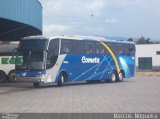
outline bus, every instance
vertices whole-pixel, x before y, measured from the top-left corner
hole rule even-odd
[[[133,77],[135,68],[135,45],[133,42],[110,40],[103,37],[87,36],[54,36],[49,38],[41,36],[28,36],[21,40],[17,50],[16,61],[16,79],[19,80],[32,81],[34,87],[38,87],[40,83],[54,83],[58,85],[58,86],[62,86],[65,82],[80,81],[86,81],[88,82],[97,80],[102,81],[100,80],[114,82],[121,81],[125,78]],[[22,62],[18,61],[18,59],[22,59]]]
[[[15,72],[15,59],[12,58],[12,54],[15,48],[16,49],[18,46],[19,42],[14,41],[10,42],[6,41],[0,41],[0,82],[13,81],[16,79],[14,78]]]

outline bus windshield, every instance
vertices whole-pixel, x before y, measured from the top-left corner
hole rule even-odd
[[[25,40],[22,40],[19,45],[18,48],[18,49],[25,50],[46,50],[47,49],[48,41],[45,39],[29,39]]]
[[[45,53],[47,49],[48,41],[47,39],[22,39],[22,41],[20,43],[18,47],[17,54],[16,69],[20,69],[33,70],[45,69],[45,62],[44,64],[45,57]],[[21,59],[23,61],[18,61]]]
[[[44,60],[45,55],[44,51],[33,51],[25,50],[27,51],[18,50],[17,53],[16,69],[22,70],[20,69],[33,70],[45,69],[45,65]],[[21,60],[23,61],[18,61]]]
[[[1,43],[0,46],[0,56],[12,56],[13,52],[18,46],[18,42],[14,42],[12,43],[8,43],[4,44],[6,43]]]

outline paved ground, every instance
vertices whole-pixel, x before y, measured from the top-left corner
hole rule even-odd
[[[28,112],[40,112],[38,113],[45,112],[75,112],[79,113],[83,112],[88,113],[113,112],[122,112],[120,113],[127,112],[135,112],[133,113],[140,112],[160,112],[160,77],[142,77],[138,76],[134,78],[127,79],[123,82],[117,83],[101,83],[91,84],[81,83],[77,84],[69,85],[68,84],[63,87],[59,88],[55,86],[44,86],[37,89],[33,88],[31,83],[22,83],[0,84],[0,112],[12,112],[16,113],[19,112],[23,113]]]

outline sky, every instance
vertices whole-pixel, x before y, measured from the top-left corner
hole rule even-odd
[[[138,38],[142,36],[146,38],[150,38],[153,40],[160,40],[160,0],[39,0],[43,7],[43,35],[51,36],[56,35],[95,35],[100,36],[117,37]]]

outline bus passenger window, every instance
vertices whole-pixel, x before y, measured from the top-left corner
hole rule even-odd
[[[130,45],[129,49],[127,50],[129,50],[129,54],[133,56],[134,54],[135,56],[135,46],[134,45]]]
[[[85,43],[85,50],[86,54],[95,54],[95,42],[92,42],[88,41],[86,42]]]
[[[47,60],[46,65],[47,69],[52,68],[55,64],[57,60],[59,52],[59,39],[52,39],[49,44],[49,47],[47,56]]]
[[[54,55],[58,55],[59,51],[59,39],[54,39],[50,41],[49,45],[49,49],[48,49],[51,54]]]
[[[84,54],[84,48],[85,50],[84,45],[84,41],[80,40],[73,40],[73,48],[72,52],[75,54]]]
[[[67,44],[64,44],[63,47],[62,52],[65,53],[69,53],[69,47],[68,49]]]
[[[96,54],[105,54],[105,50],[106,51],[105,47],[100,44],[101,43],[96,43]]]
[[[72,45],[72,40],[68,39],[62,39],[61,44],[61,54],[65,54],[72,53],[72,48],[73,50]]]
[[[116,53],[116,49],[115,46],[116,48],[115,43],[109,42],[111,43],[109,43],[107,42],[106,44],[115,55]]]

